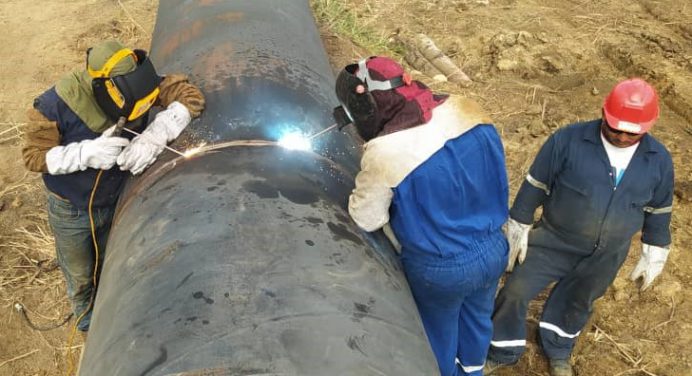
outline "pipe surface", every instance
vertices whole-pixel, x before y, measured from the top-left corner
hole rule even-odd
[[[180,151],[206,141],[204,151],[188,159],[166,152],[141,177],[130,180],[120,200],[109,241],[88,337],[79,371],[80,375],[433,375],[439,372],[406,281],[392,247],[381,233],[364,233],[349,219],[346,204],[358,166],[359,148],[353,135],[334,131],[313,140],[313,152],[291,151],[275,145],[278,136],[293,129],[311,135],[332,124],[331,109],[337,103],[333,91],[334,79],[306,0],[196,1],[168,0],[160,2],[151,55],[160,73],[185,72],[205,93],[208,108],[171,146]]]

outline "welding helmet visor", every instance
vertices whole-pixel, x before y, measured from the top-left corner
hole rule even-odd
[[[117,122],[120,117],[125,117],[128,121],[132,121],[147,113],[156,100],[159,94],[159,86],[163,78],[158,76],[152,63],[144,50],[132,50],[125,48],[113,54],[100,70],[94,70],[87,66],[87,70],[92,78],[92,89],[97,103],[111,121]],[[130,56],[134,58],[137,65],[133,71],[119,75],[111,76],[111,70],[120,60]]]
[[[398,76],[391,79],[380,81],[372,78],[366,65],[368,59],[364,59],[355,64],[348,65],[338,74],[335,89],[337,97],[341,105],[334,110],[334,115],[340,129],[350,123],[354,124],[360,136],[366,141],[372,139],[382,130],[383,124],[377,103],[371,92],[378,90],[392,90],[405,84],[403,76]]]

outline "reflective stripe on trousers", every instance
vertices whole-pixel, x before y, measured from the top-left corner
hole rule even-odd
[[[565,359],[569,357],[575,341],[590,316],[593,302],[605,293],[607,287],[611,284],[627,253],[627,248],[617,249],[598,249],[589,256],[554,251],[540,247],[530,246],[524,263],[516,266],[498,295],[493,316],[494,329],[489,356],[492,360],[502,363],[513,363],[517,361],[526,347],[526,318],[528,303],[552,282],[559,281],[554,287],[545,303],[542,317],[538,328],[543,351],[551,359]]]

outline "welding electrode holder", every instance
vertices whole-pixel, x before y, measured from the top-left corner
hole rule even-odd
[[[333,109],[333,116],[335,121],[337,125],[338,130],[340,131],[348,125],[352,124],[352,120],[343,106],[338,106]]]
[[[110,135],[113,137],[120,137],[122,133],[122,131],[127,121],[127,119],[123,116],[121,116],[118,120],[115,126],[115,128],[112,134]]]

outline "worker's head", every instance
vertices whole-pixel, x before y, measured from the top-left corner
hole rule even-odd
[[[636,144],[653,126],[659,114],[658,96],[654,88],[644,80],[637,78],[623,81],[617,84],[605,99],[602,111],[603,117],[601,128],[604,136],[612,145],[619,147],[626,147]]]
[[[389,133],[425,123],[430,120],[433,108],[442,103],[446,97],[433,95],[431,91],[423,84],[417,81],[412,81],[410,77],[396,61],[385,57],[371,57],[345,67],[339,74],[336,81],[336,94],[341,104],[335,111],[336,120],[342,126],[352,122],[363,140],[367,141],[383,133]]]
[[[129,121],[136,119],[146,113],[153,104],[159,93],[158,87],[161,81],[145,51],[141,50],[133,50],[126,48],[118,41],[110,40],[101,43],[87,50],[86,66],[95,99],[101,109],[111,121],[116,122],[120,117],[124,117]]]

